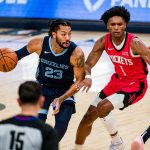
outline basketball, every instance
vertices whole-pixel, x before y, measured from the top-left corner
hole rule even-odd
[[[0,51],[0,71],[4,72],[8,72],[12,70],[16,67],[18,60],[16,53],[11,49],[7,48],[1,48]]]

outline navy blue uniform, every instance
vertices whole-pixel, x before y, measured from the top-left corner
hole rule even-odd
[[[43,108],[40,110],[39,115],[40,118],[45,121],[47,117],[49,107],[52,101],[66,92],[74,82],[73,83],[74,77],[73,68],[71,64],[70,63],[70,58],[72,54],[72,53],[77,46],[77,45],[72,42],[71,42],[69,47],[65,49],[60,53],[59,54],[55,54],[51,47],[51,37],[47,36],[44,38],[42,50],[39,59],[39,64],[37,70],[36,77],[38,81],[42,86],[43,84],[43,95],[46,97],[45,102]],[[61,104],[60,108],[60,112],[56,115],[55,116],[56,124],[55,122],[55,127],[58,132],[59,136],[59,141],[63,137],[67,129],[68,124],[71,117],[72,113],[75,113],[75,104],[74,97],[72,96],[67,99]]]
[[[43,121],[39,120],[39,118],[32,116],[31,116],[18,115],[11,118],[4,120],[0,122],[0,150],[44,150],[58,150],[58,137],[56,131],[50,126],[44,123]]]

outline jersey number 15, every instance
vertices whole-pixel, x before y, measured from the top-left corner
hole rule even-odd
[[[11,135],[10,148],[9,146],[10,150],[23,150],[23,147],[24,143],[23,139],[22,139],[25,134],[26,133],[20,132],[11,131],[10,134]]]

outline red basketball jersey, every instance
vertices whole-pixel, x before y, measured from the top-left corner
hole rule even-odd
[[[133,55],[130,45],[131,39],[135,37],[136,36],[130,33],[126,33],[126,38],[123,46],[122,49],[118,50],[115,48],[112,42],[110,35],[110,33],[108,33],[105,37],[105,50],[106,52],[109,56],[111,60],[114,65],[115,72],[116,72],[119,77],[120,78],[124,77],[139,78],[145,78],[148,73],[148,70],[146,62],[138,55]]]

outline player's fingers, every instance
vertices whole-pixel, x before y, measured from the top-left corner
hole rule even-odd
[[[82,88],[82,92],[84,92],[86,88],[84,85]]]
[[[90,87],[88,87],[85,89],[86,93],[89,91]]]
[[[55,103],[53,102],[49,105],[54,106],[55,106]]]
[[[51,102],[51,106],[56,105],[56,100],[54,100]]]
[[[53,110],[52,116],[53,115],[54,115],[58,114],[59,110],[60,109],[57,109]]]
[[[80,89],[82,93],[83,92],[87,93],[89,91],[90,87],[91,86],[85,86]]]
[[[56,107],[53,111],[52,115],[56,115],[59,111],[60,106],[56,105]]]

